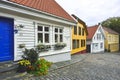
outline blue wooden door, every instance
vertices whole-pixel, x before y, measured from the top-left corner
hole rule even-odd
[[[14,29],[13,31],[14,27],[14,20],[12,19],[0,17],[0,62],[5,61],[13,60],[14,58],[13,54],[14,56]]]

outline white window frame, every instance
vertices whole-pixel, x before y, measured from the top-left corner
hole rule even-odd
[[[60,41],[61,43],[60,39],[60,35],[62,35],[62,42],[64,42],[63,39],[63,35],[64,29],[59,27],[55,27],[54,30],[54,43],[59,43]],[[59,35],[58,36],[58,38],[57,42],[55,40],[55,34]],[[58,32],[55,32],[55,29],[58,29]],[[60,29],[62,29],[62,33],[60,33]]]
[[[38,24],[37,27],[37,44],[41,43],[38,41],[38,33],[42,33],[43,35],[43,40],[42,44],[48,44],[50,43],[50,26],[46,25],[42,25]],[[45,35],[46,33],[49,34],[49,42],[47,43],[45,41]],[[42,26],[43,30],[42,31],[38,31],[38,27],[41,26]],[[49,29],[49,31],[47,32],[45,31],[45,27],[48,27]]]

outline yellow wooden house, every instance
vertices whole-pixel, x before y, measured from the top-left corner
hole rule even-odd
[[[85,23],[86,22],[84,22],[76,16],[74,15],[72,15],[75,19],[77,23],[76,26],[75,25],[72,29],[72,49],[71,54],[81,53],[85,53],[86,51],[86,37],[88,34],[87,27]]]
[[[105,44],[105,50],[111,52],[115,52],[119,51],[119,33],[116,32],[109,28],[103,27],[103,28],[105,32],[106,37]]]

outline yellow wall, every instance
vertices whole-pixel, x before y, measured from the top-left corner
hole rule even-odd
[[[86,50],[86,35],[84,26],[80,23],[77,23],[77,35],[74,35],[74,26],[72,29],[72,49],[71,54],[74,54],[81,51]],[[74,46],[73,41],[74,40],[79,40],[79,48],[73,49],[73,44]],[[85,40],[85,46],[83,47],[81,47],[81,40]],[[79,27],[81,27],[81,35],[79,35]],[[84,30],[84,37],[82,34],[82,27]]]
[[[119,35],[115,34],[111,34],[106,31],[105,32],[106,36],[105,45],[105,49],[108,51],[112,52],[119,51]]]

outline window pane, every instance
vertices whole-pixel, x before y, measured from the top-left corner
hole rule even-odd
[[[81,40],[81,47],[83,47],[83,40]]]
[[[58,32],[58,28],[55,28],[55,32]]]
[[[63,33],[63,29],[60,29],[60,33]]]
[[[73,44],[72,48],[75,49],[76,49],[76,40],[73,40],[72,43]]]
[[[84,37],[84,29],[82,29],[82,34]]]
[[[49,43],[49,34],[45,34],[45,43]]]
[[[79,48],[79,40],[77,40],[77,48]]]
[[[79,35],[81,35],[81,27],[79,27]]]
[[[38,26],[38,31],[43,31],[43,27],[42,26]]]
[[[63,35],[60,35],[60,42],[63,42]]]
[[[55,42],[58,42],[58,34],[55,34]]]
[[[74,34],[77,35],[77,26],[74,26]]]
[[[42,33],[38,33],[38,43],[43,43],[43,34]]]
[[[48,32],[49,32],[49,27],[45,27],[45,31]]]

